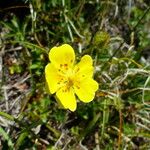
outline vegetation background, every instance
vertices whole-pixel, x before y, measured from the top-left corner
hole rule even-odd
[[[29,150],[50,150],[54,149],[71,150],[117,150],[146,150],[150,149],[150,0],[49,0],[1,0],[0,3],[0,149],[5,150]],[[45,82],[44,71],[45,65],[49,62],[47,54],[52,46],[59,45],[67,43],[73,46],[78,60],[85,54],[91,55],[94,61],[95,71],[95,79],[99,84],[99,89],[96,94],[94,101],[87,104],[79,102],[77,110],[74,113],[67,110],[60,109],[53,96],[48,94],[45,89]]]

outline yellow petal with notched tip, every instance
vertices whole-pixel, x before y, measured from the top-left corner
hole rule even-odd
[[[76,94],[80,100],[86,103],[92,101],[94,99],[95,95],[95,93],[98,89],[98,83],[94,80],[92,78],[88,78],[84,80],[83,80],[74,86],[74,89]]]
[[[53,94],[63,85],[60,84],[63,77],[58,73],[58,71],[52,63],[49,63],[45,68],[45,75],[48,88],[51,94]]]
[[[76,78],[80,78],[83,79],[87,77],[92,77],[93,75],[93,71],[94,69],[92,65],[93,62],[91,56],[87,55],[86,55],[82,57],[80,62],[76,65],[74,71],[76,74]]]
[[[60,89],[56,92],[56,95],[59,101],[63,107],[72,111],[75,111],[77,106],[75,97],[73,89],[66,89],[66,87],[64,87]]]
[[[52,63],[54,64],[56,68],[58,68],[62,70],[66,70],[71,67],[73,66],[75,59],[75,54],[73,49],[70,45],[66,44],[63,45],[58,47],[54,47],[50,50],[49,54],[49,58],[51,62]]]

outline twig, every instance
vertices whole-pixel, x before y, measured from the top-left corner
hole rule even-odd
[[[12,110],[16,102],[19,101],[20,97],[21,98],[21,95],[19,96],[13,101],[12,105],[9,110],[9,111]]]
[[[17,46],[19,47],[9,49],[5,49],[6,52],[9,52],[22,50],[23,47],[21,46]]]
[[[150,128],[149,128],[143,124],[142,124],[139,122],[138,122],[135,124],[146,130],[150,131]]]
[[[134,149],[136,145],[133,143],[131,139],[124,134],[122,133],[121,135],[124,139],[126,142],[126,143],[130,142],[130,143],[133,147]],[[113,126],[111,127],[118,132],[119,132],[119,129],[117,127]]]
[[[143,19],[147,14],[149,12],[150,8],[150,5],[145,11],[143,15],[142,17],[141,15],[141,17],[138,21],[136,25],[133,27],[132,31],[135,31],[137,27]]]
[[[95,138],[96,150],[100,150],[100,148],[99,143],[100,145],[99,140],[99,135],[97,131],[95,134]]]
[[[8,111],[8,101],[7,88],[4,86],[3,85],[4,95],[5,101],[6,111]]]
[[[120,147],[122,139],[122,126],[123,122],[121,109],[119,108],[120,109],[119,112],[119,125],[118,138],[118,150],[120,150]]]
[[[0,9],[0,12],[7,11],[13,9],[24,8],[28,8],[29,10],[29,6],[11,6],[13,7],[9,7],[2,9]]]

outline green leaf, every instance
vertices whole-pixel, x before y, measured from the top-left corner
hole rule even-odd
[[[13,145],[14,145],[9,136],[1,126],[0,129],[0,135],[2,135],[5,140],[7,140],[8,145],[10,149],[11,150],[13,150]]]

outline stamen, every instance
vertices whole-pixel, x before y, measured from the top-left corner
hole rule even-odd
[[[63,66],[63,64],[60,64],[60,68],[64,67]]]
[[[78,67],[75,72],[76,73],[81,69]]]
[[[64,67],[68,67],[68,64],[64,64]]]
[[[79,88],[81,87],[77,86],[76,85],[77,89],[81,89]]]

